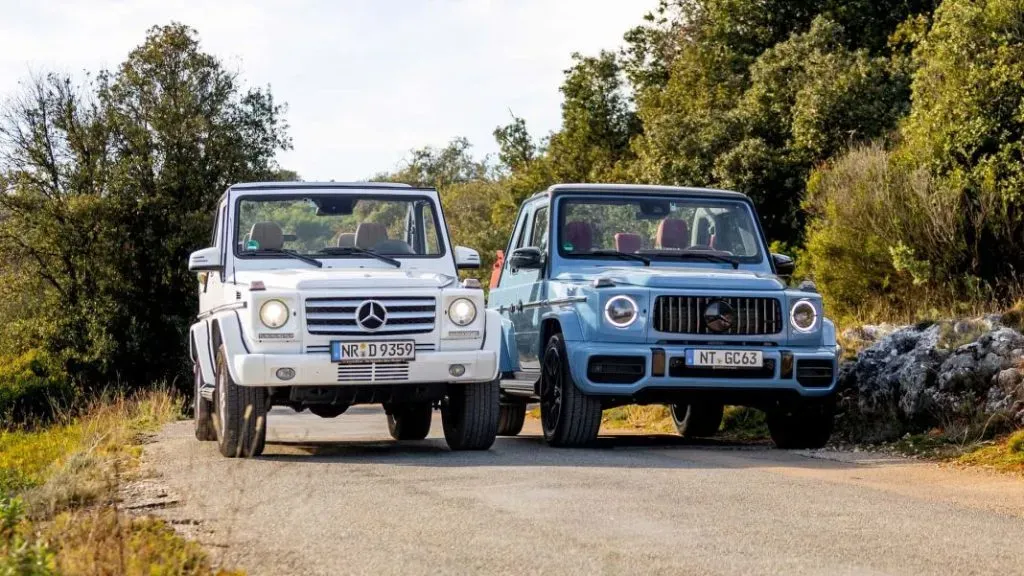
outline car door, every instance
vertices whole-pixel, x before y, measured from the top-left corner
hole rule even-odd
[[[224,271],[199,272],[199,313],[205,312],[221,303]],[[216,212],[214,226],[211,236],[211,246],[221,248],[223,263],[224,259],[223,251],[226,244],[226,219],[227,205],[225,200],[219,204]]]
[[[520,367],[525,372],[540,372],[540,356],[542,348],[546,343],[540,342],[540,330],[541,318],[545,307],[539,303],[547,299],[547,285],[545,272],[548,266],[549,258],[545,258],[545,265],[541,269],[523,271],[523,282],[518,289],[520,298],[524,305],[516,334],[521,334],[520,357]],[[544,203],[535,206],[530,221],[530,233],[525,245],[540,249],[543,254],[547,254],[549,228],[548,205]]]
[[[490,290],[489,297],[489,307],[497,309],[505,321],[512,326],[511,334],[506,334],[506,337],[511,336],[516,346],[516,357],[524,345],[529,345],[518,331],[525,328],[523,312],[520,307],[522,295],[521,288],[524,283],[532,283],[532,277],[527,273],[531,271],[514,269],[511,265],[511,254],[517,249],[527,245],[530,230],[529,225],[533,211],[533,206],[527,203],[521,210],[512,236],[507,247],[505,260],[497,287]]]

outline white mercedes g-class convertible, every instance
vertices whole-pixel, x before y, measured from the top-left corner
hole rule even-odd
[[[440,408],[446,442],[452,450],[489,449],[497,433],[499,404],[497,375],[501,330],[499,314],[484,307],[484,294],[475,279],[460,284],[457,269],[480,267],[478,252],[451,245],[437,192],[394,183],[242,183],[229,188],[218,204],[211,247],[192,253],[188,268],[199,273],[199,314],[190,332],[190,354],[194,365],[196,438],[217,441],[223,456],[259,456],[265,444],[267,411],[278,404],[331,419],[355,404],[382,403],[392,437],[403,441],[426,438],[435,406]]]

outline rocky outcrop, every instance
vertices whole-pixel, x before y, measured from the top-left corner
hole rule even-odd
[[[968,321],[929,323],[895,329],[860,329],[869,338],[877,333],[877,339],[860,353],[857,358],[841,367],[840,378],[838,433],[850,441],[875,442],[893,440],[907,433],[920,433],[937,427],[945,430],[988,427],[992,430],[1024,425],[1024,335],[1012,328],[1003,325],[997,316]]]

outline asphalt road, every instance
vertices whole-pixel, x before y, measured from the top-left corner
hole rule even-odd
[[[374,408],[356,408],[333,421],[277,409],[269,417],[271,444],[262,458],[248,461],[221,459],[213,444],[194,441],[191,421],[172,424],[146,450],[146,463],[154,473],[150,488],[172,505],[154,510],[203,543],[226,565],[263,574],[1024,574],[1024,479],[858,453],[778,451],[768,447],[686,442],[674,437],[603,436],[598,448],[583,450],[556,450],[544,446],[533,421],[521,437],[500,439],[489,453],[450,453],[444,445],[436,412],[432,436],[424,442],[391,442],[382,412]]]

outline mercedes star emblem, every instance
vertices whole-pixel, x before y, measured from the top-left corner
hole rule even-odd
[[[704,320],[708,328],[713,332],[720,333],[728,331],[733,325],[735,321],[735,312],[729,304],[720,300],[709,303],[704,311]]]
[[[356,311],[356,322],[362,330],[370,331],[374,331],[379,329],[385,325],[387,320],[387,310],[380,302],[373,300],[368,300],[360,304]]]

